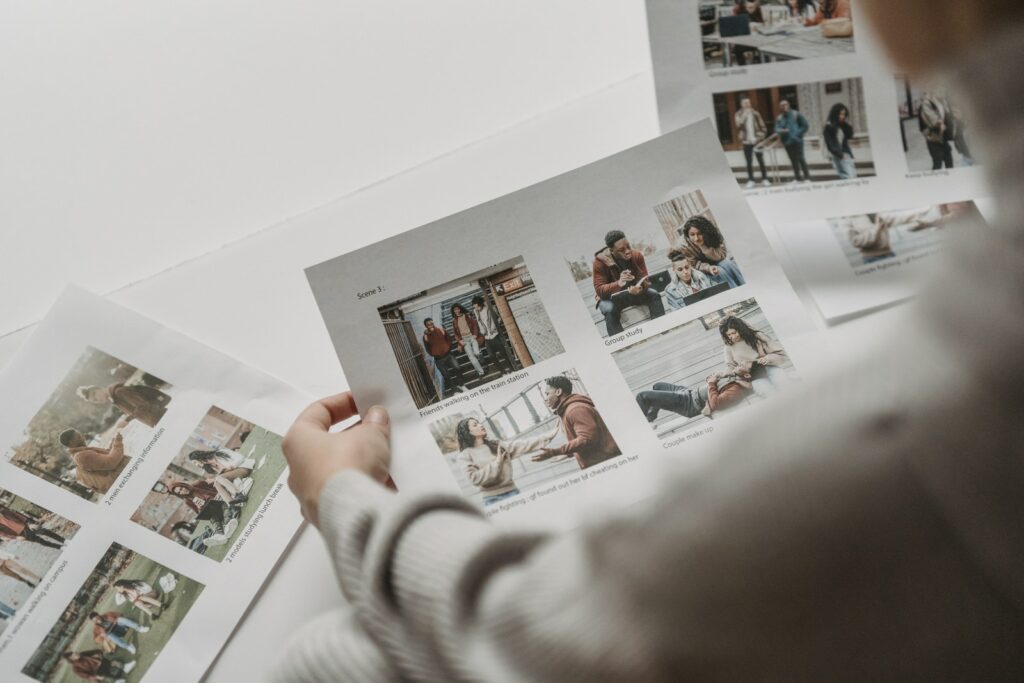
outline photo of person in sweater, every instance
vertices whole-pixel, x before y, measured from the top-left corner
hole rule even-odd
[[[422,409],[459,394],[493,382],[562,353],[564,349],[551,321],[532,275],[520,256],[420,291],[378,308],[383,328],[416,407]]]
[[[436,444],[441,451],[463,495],[488,507],[509,501],[572,473],[595,466],[622,454],[576,370],[568,370],[516,389],[513,395],[499,395],[433,422],[429,427]]]
[[[24,428],[24,440],[7,451],[7,458],[14,465],[31,474],[89,500],[97,501],[106,495],[120,478],[127,465],[150,443],[173,400],[174,388],[156,376],[95,348],[87,347],[44,405]]]
[[[695,319],[613,353],[613,357],[628,385],[643,416],[660,438],[667,438],[707,420],[726,415],[754,401],[768,397],[785,385],[793,370],[792,363],[756,300],[747,299]]]

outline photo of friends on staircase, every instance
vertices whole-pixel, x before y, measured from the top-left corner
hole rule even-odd
[[[458,279],[416,293],[377,309],[406,384],[418,409],[423,408],[563,353],[563,349],[529,271],[522,258],[516,258],[472,273]]]
[[[486,507],[515,498],[563,477],[618,457],[621,452],[575,370],[569,370],[530,384],[510,397],[495,398],[448,415],[430,424],[430,431],[464,495],[481,503]]]
[[[734,0],[698,3],[705,68],[716,69],[797,60],[816,60],[852,54],[854,50],[854,30],[850,0]]]
[[[613,357],[635,398],[637,406],[660,438],[667,438],[682,430],[733,412],[737,408],[772,395],[789,381],[793,373],[792,362],[756,301],[748,299],[691,321],[614,353]]]
[[[85,499],[96,501],[103,497],[120,477],[126,465],[149,443],[172,400],[173,390],[167,382],[90,346],[82,354],[57,388],[24,430],[24,440],[10,450],[7,457],[13,465]]]
[[[853,78],[719,93],[713,95],[714,117],[720,141],[738,182],[748,190],[790,184],[856,179],[876,175],[871,147],[863,85],[860,78]]]
[[[596,239],[597,249],[589,261],[585,254],[567,262],[581,296],[590,310],[595,327],[602,337],[614,337],[635,326],[677,311],[728,290],[745,284],[745,279],[702,192],[696,190],[653,207],[655,221],[647,226],[611,230]]]
[[[286,464],[281,447],[281,437],[217,407],[212,406],[132,516],[132,520],[206,557],[220,562],[285,470]]]

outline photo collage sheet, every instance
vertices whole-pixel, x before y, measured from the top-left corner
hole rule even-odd
[[[639,499],[643,494],[641,470],[668,448],[699,448],[703,438],[737,423],[729,419],[799,380],[799,360],[791,356],[788,341],[813,329],[722,158],[709,123],[703,122],[528,188],[307,269],[308,278],[349,383],[361,407],[382,403],[393,415],[393,477],[400,490],[445,488],[462,493],[496,517],[570,520],[580,499]]]
[[[889,71],[857,12],[857,0],[647,0],[648,21],[662,133],[710,116],[734,177],[772,238],[781,240],[792,280],[803,285],[826,321],[834,321],[913,296],[920,271],[940,252],[949,233],[961,231],[968,221],[983,222],[979,209],[984,210],[982,169],[971,144],[973,132],[968,108],[940,85],[913,81]]]
[[[0,377],[0,449],[0,639],[0,681],[199,681],[302,522],[298,506],[287,490],[280,435],[308,400],[282,383],[103,299],[77,289],[68,289]]]

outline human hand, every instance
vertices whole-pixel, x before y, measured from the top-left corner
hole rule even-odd
[[[635,277],[630,270],[627,269],[622,272],[618,281],[619,288],[625,288],[629,282],[633,281]]]
[[[711,383],[717,382],[720,378],[720,376],[716,373],[712,373],[706,378],[706,382],[710,384]]]
[[[329,431],[332,426],[357,414],[357,409],[350,391],[315,401],[298,416],[283,440],[282,447],[290,468],[288,484],[295,496],[299,499],[303,514],[313,525],[318,525],[318,504],[321,491],[331,477],[338,472],[351,469],[360,471],[382,483],[387,480],[390,461],[389,416],[384,407],[374,406],[368,411],[362,421],[340,432],[333,433]]]
[[[762,366],[767,366],[768,364],[768,359],[764,357],[760,357],[754,362]]]
[[[532,462],[540,462],[545,461],[554,457],[559,454],[554,449],[546,448],[542,448],[540,452],[531,457]]]
[[[627,289],[628,293],[635,296],[640,294],[642,290],[642,286],[636,285],[638,286],[632,286]]]
[[[717,277],[720,273],[720,268],[717,266],[711,266],[710,270],[710,274],[715,277]]]

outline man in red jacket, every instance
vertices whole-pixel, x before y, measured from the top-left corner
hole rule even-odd
[[[649,307],[651,319],[661,317],[665,312],[660,293],[651,289],[645,259],[639,251],[632,249],[629,241],[622,231],[614,230],[606,234],[605,242],[611,253],[611,264],[605,259],[595,258],[592,268],[594,289],[599,299],[598,307],[604,317],[608,336],[614,336],[624,331],[620,320],[622,312],[627,307],[640,305]]]
[[[559,375],[545,379],[544,400],[548,407],[561,419],[567,442],[558,448],[550,449],[546,448],[539,454],[533,457],[533,461],[543,461],[555,456],[572,454],[582,470],[622,454],[619,448],[596,409],[592,400],[588,397],[574,392],[571,380],[565,376]]]
[[[433,319],[428,318],[424,320],[425,330],[422,338],[424,348],[441,374],[443,385],[441,391],[442,399],[464,386],[458,365],[452,353],[452,343],[447,331],[435,325]]]

